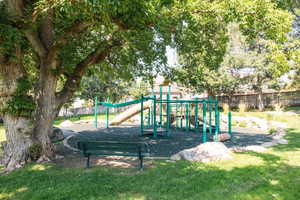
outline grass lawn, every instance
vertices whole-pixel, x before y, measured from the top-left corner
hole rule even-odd
[[[300,200],[300,117],[281,114],[280,119],[286,121],[290,127],[288,136],[286,138],[291,142],[287,145],[280,145],[272,148],[268,151],[263,153],[244,153],[234,154],[235,159],[231,161],[210,163],[209,164],[197,163],[192,163],[183,161],[177,162],[155,161],[155,166],[147,169],[143,172],[139,172],[135,169],[118,169],[103,167],[96,167],[90,170],[78,169],[65,169],[52,164],[32,164],[28,165],[23,169],[13,172],[7,175],[0,175],[0,199],[56,199],[58,200],[69,199],[75,200],[80,199],[92,200],[105,199],[114,199],[143,200],[148,199],[189,200],[268,200],[272,199],[279,200]],[[264,118],[268,114],[263,114]]]
[[[66,120],[74,121],[78,121],[79,119],[82,120],[92,120],[94,119],[94,115],[92,114],[83,114],[85,115],[80,115],[80,119],[79,117],[73,117],[67,118],[67,119],[63,117],[59,117],[54,121],[54,125],[58,125],[62,122]],[[99,119],[101,120],[105,120],[105,114],[98,114],[98,121]],[[109,115],[109,119],[113,119],[116,115],[117,114],[112,113]]]

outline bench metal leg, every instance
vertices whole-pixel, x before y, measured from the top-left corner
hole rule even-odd
[[[90,154],[87,155],[86,167],[87,169],[90,168]]]
[[[141,156],[139,157],[140,161],[140,170],[143,170],[143,157]]]

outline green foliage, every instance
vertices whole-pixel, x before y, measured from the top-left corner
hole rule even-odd
[[[269,134],[273,134],[276,133],[277,130],[276,127],[271,127],[268,131]]]
[[[146,96],[146,95],[150,94],[151,88],[150,84],[143,80],[138,81],[140,82],[136,82],[136,84],[132,85],[132,86],[129,90],[129,95],[135,99],[140,99],[142,95]]]
[[[42,154],[42,146],[39,144],[33,144],[29,147],[28,151],[29,149],[29,154],[31,159],[33,160],[37,160]]]
[[[32,89],[32,85],[30,81],[26,78],[22,77],[24,78],[19,78],[17,81],[17,87],[14,94],[11,97],[6,103],[1,111],[3,113],[8,113],[17,116],[30,116],[35,109],[36,105],[33,100],[31,96],[27,93]]]
[[[217,1],[210,3],[206,1],[196,2],[193,5],[193,9],[200,10],[198,14],[186,14],[182,25],[178,27],[180,34],[175,35],[175,41],[181,44],[175,47],[178,52],[180,65],[169,75],[175,80],[197,92],[201,92],[209,90],[218,93],[232,94],[244,83],[243,76],[238,75],[240,68],[247,67],[256,67],[258,63],[247,64],[245,60],[250,57],[253,62],[257,60],[256,57],[263,59],[259,66],[276,78],[289,71],[288,54],[283,44],[288,38],[288,34],[291,30],[291,25],[293,18],[288,12],[277,8],[276,4],[269,1],[234,1],[228,0],[221,3]],[[255,46],[264,46],[264,52],[259,52]],[[235,48],[239,48],[241,52],[235,52]],[[240,38],[243,42],[235,43]],[[257,42],[261,40],[264,44]]]
[[[94,100],[96,96],[98,97],[98,101],[105,101],[109,99],[110,102],[117,102],[127,94],[128,94],[128,87],[130,87],[131,83],[130,81],[127,81],[121,78],[120,76],[113,73],[101,73],[97,72],[93,75],[87,76],[85,76],[81,82],[81,86],[77,96],[81,98],[81,99],[90,100]]]
[[[239,126],[244,128],[247,127],[247,122],[245,121],[243,121],[239,123]]]

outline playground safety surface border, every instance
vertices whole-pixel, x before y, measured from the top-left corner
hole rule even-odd
[[[107,129],[103,128],[94,129],[91,124],[87,124],[83,125],[75,125],[67,129],[78,132],[67,139],[67,144],[73,148],[77,149],[77,141],[108,141],[131,142],[146,142],[150,145],[152,157],[169,157],[174,154],[182,150],[194,147],[202,143],[202,132],[187,132],[183,130],[173,129],[172,130],[171,136],[160,136],[156,138],[148,135],[140,136],[140,127],[132,125],[115,126]],[[266,142],[272,141],[272,137],[264,133],[260,130],[247,128],[233,128],[233,132],[234,138],[232,141],[225,141],[224,144],[228,147],[239,146],[260,145]]]

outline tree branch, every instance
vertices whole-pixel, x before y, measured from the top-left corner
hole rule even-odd
[[[24,32],[27,39],[28,39],[32,46],[34,50],[39,56],[40,57],[45,57],[47,53],[47,51],[39,37],[37,32],[35,31],[26,30],[25,32]]]
[[[78,38],[82,36],[82,32],[92,25],[91,23],[77,21],[70,27],[65,30],[63,35],[61,37],[57,38],[55,42],[49,50],[48,57],[47,55],[47,60],[51,60],[55,58],[60,48],[64,45],[65,45],[72,39]]]
[[[81,80],[83,76],[88,68],[89,67],[94,64],[98,64],[105,60],[113,48],[113,47],[120,46],[123,44],[119,41],[115,41],[112,37],[109,39],[104,41],[92,52],[83,60],[79,63],[77,65],[74,70],[72,74],[68,76],[68,78],[65,84],[63,89],[56,95],[57,97],[57,101],[59,107],[69,99],[71,98],[75,91],[80,85]]]

